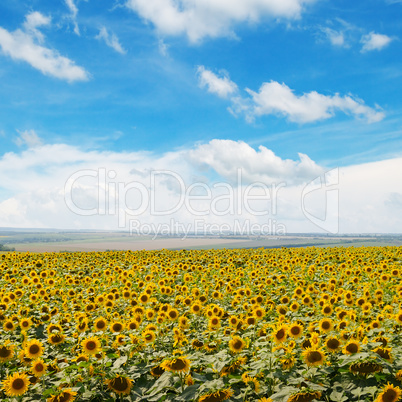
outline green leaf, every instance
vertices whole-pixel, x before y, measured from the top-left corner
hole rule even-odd
[[[345,396],[344,392],[341,391],[341,392],[334,390],[333,390],[329,396],[331,401],[338,402],[343,402],[348,400],[348,398],[349,397]]]
[[[127,356],[123,356],[119,357],[115,362],[114,361],[113,368],[119,368],[127,362]]]

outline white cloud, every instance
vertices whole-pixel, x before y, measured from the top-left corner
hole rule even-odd
[[[197,74],[199,75],[199,86],[202,88],[207,88],[208,92],[215,94],[222,98],[226,98],[231,95],[237,92],[238,88],[236,84],[232,81],[230,79],[227,73],[223,71],[223,77],[221,78],[216,75],[212,72],[208,70],[206,70],[204,66],[199,66],[197,70]]]
[[[346,46],[345,37],[344,32],[335,30],[328,27],[324,27],[326,28],[321,28],[322,33],[324,34],[333,46],[337,46],[342,47]]]
[[[30,148],[37,147],[41,145],[42,145],[42,141],[35,131],[36,130],[26,130],[24,131],[19,133],[19,137],[17,137],[16,142],[17,145],[20,146],[26,145]]]
[[[273,18],[294,19],[300,18],[301,13],[306,5],[317,0],[190,0],[127,0],[126,5],[146,20],[151,22],[161,34],[172,35],[186,34],[191,42],[196,42],[206,37],[215,37],[233,35],[232,27],[236,24],[245,22],[252,23],[258,23],[261,19],[269,17]]]
[[[273,81],[267,83],[263,83],[258,92],[246,89],[252,98],[254,105],[252,109],[249,113],[249,118],[262,115],[277,114],[287,117],[292,121],[302,123],[312,122],[330,118],[334,116],[337,110],[359,117],[364,118],[370,123],[379,121],[384,118],[384,114],[367,106],[360,100],[356,100],[349,96],[342,97],[337,94],[331,96],[319,94],[318,92],[314,91],[297,96],[286,84]]]
[[[362,36],[361,41],[363,44],[361,51],[364,52],[376,50],[381,50],[387,46],[392,40],[392,38],[386,35],[380,34],[378,34],[374,32],[370,32],[369,34]]]
[[[284,181],[289,184],[300,183],[316,177],[323,173],[323,169],[319,166],[306,155],[300,153],[298,161],[287,159],[285,160],[279,157],[271,150],[261,145],[257,151],[246,143],[241,141],[223,140],[215,139],[204,145],[200,145],[193,150],[189,151],[190,158],[201,166],[207,166],[213,169],[222,177],[231,182],[236,181],[240,166],[245,183],[250,183],[258,181],[265,183],[276,183]]]
[[[235,83],[229,79],[226,72],[222,79],[201,65],[197,71],[199,78],[199,85],[206,88],[210,92],[222,98],[229,98],[232,104],[229,111],[235,115],[244,115],[247,121],[251,122],[258,116],[273,114],[286,117],[291,121],[301,123],[309,123],[333,117],[338,110],[348,114],[365,119],[370,123],[380,121],[385,117],[384,113],[365,105],[363,101],[348,95],[342,96],[338,94],[332,95],[324,95],[314,91],[297,96],[286,84],[273,81],[263,83],[257,93],[246,87],[247,97],[241,96]]]
[[[50,24],[50,19],[37,12],[35,12],[28,15],[24,24],[23,29],[18,29],[14,32],[10,32],[0,27],[0,47],[3,53],[15,60],[20,60],[29,63],[30,65],[43,73],[69,82],[87,80],[89,77],[88,73],[81,67],[77,66],[73,61],[61,55],[55,50],[42,46],[44,38],[42,33],[38,31],[37,27]]]
[[[125,54],[126,52],[119,42],[118,38],[114,33],[110,34],[104,26],[102,26],[99,33],[96,37],[96,39],[103,40],[107,45],[108,46],[112,48],[117,52],[121,54]]]
[[[26,31],[28,32],[40,42],[41,42],[45,39],[44,38],[43,34],[36,28],[43,26],[49,26],[51,22],[51,18],[43,15],[41,13],[37,12],[32,12],[26,16],[26,19],[23,25]]]
[[[326,217],[337,220],[339,211],[339,231],[344,232],[399,232],[402,224],[402,158],[398,158],[334,169],[340,175],[338,180],[324,180],[325,169],[314,162],[307,156],[300,154],[298,160],[282,159],[264,146],[254,149],[243,141],[215,140],[208,143],[159,155],[143,152],[113,152],[85,151],[65,144],[41,145],[14,153],[10,152],[0,156],[0,189],[7,195],[0,199],[0,226],[113,229],[117,229],[120,217],[127,226],[138,219],[145,224],[160,224],[174,222],[194,226],[197,220],[205,224],[224,224],[232,228],[235,222],[267,223],[270,219],[285,227],[287,232],[316,232],[324,228]],[[245,196],[251,184],[264,183],[269,191],[264,193],[263,187],[253,187],[252,195],[267,196],[262,200],[253,202],[246,208]],[[77,208],[75,212],[66,206],[66,183],[75,173],[79,173],[71,187],[71,194]],[[313,216],[324,219],[324,224],[318,227],[311,222]],[[99,209],[92,215],[85,216],[85,209]],[[268,215],[258,216],[255,211],[268,211]],[[335,204],[328,203],[330,196],[335,196]],[[173,213],[163,214],[169,208],[175,209]],[[241,182],[238,181],[238,168],[241,172]],[[152,199],[156,213],[151,211]],[[234,208],[230,209],[229,201],[233,202]],[[152,173],[156,177],[152,183]],[[114,210],[116,204],[121,208]]]
[[[78,9],[75,3],[74,4],[74,0],[65,0],[66,5],[70,11],[71,14],[70,17],[74,25],[74,33],[77,33],[75,34],[80,35],[80,32],[76,18],[77,20]]]
[[[161,55],[165,57],[168,56],[169,52],[168,51],[169,46],[162,40],[164,39],[159,39],[158,42],[158,48]]]

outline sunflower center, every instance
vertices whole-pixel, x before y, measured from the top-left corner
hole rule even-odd
[[[112,388],[118,391],[120,391],[122,392],[127,390],[129,386],[129,384],[126,378],[119,377],[112,380],[111,383]]]
[[[175,370],[184,370],[182,369],[186,368],[186,362],[183,360],[179,358],[180,359],[176,359],[171,365],[172,369]]]
[[[35,355],[39,353],[40,349],[38,345],[34,344],[32,345],[31,345],[29,349],[29,353]]]
[[[193,345],[196,347],[202,347],[204,345],[202,341],[196,340],[193,342]]]
[[[96,343],[93,341],[88,341],[86,345],[86,348],[89,350],[95,350],[96,348]]]
[[[64,392],[57,397],[57,402],[69,402],[71,399],[71,394],[67,392]]]
[[[16,390],[22,390],[20,389],[24,388],[25,384],[24,380],[20,378],[16,378],[12,383],[12,388]]]
[[[113,331],[116,332],[120,332],[122,329],[122,325],[118,323],[117,323],[113,325]]]
[[[35,370],[39,372],[42,372],[44,369],[44,367],[42,363],[37,363],[35,366]]]
[[[330,327],[330,323],[328,321],[324,321],[322,324],[322,328],[325,330],[328,330]]]
[[[301,333],[299,332],[301,332],[299,327],[292,327],[291,330],[292,335],[297,335]]]
[[[318,362],[322,360],[322,356],[320,352],[318,351],[311,351],[308,355],[308,360],[311,364],[312,363]]]
[[[277,339],[281,339],[284,338],[285,334],[285,333],[284,329],[281,329],[277,332],[276,337]]]
[[[53,342],[57,343],[61,343],[63,340],[63,336],[59,334],[57,334],[52,337]]]
[[[355,343],[351,343],[353,344],[350,344],[346,346],[346,350],[350,353],[357,353],[358,351],[358,347]]]
[[[330,339],[327,343],[327,347],[330,349],[337,349],[339,347],[340,343],[337,339]]]
[[[387,402],[393,402],[397,401],[397,398],[398,396],[394,389],[387,389],[389,390],[385,391],[382,397],[382,401]]]
[[[2,347],[0,347],[0,358],[6,358],[10,356],[12,352],[11,350],[4,346]]]
[[[104,329],[106,325],[107,324],[103,321],[101,321],[97,323],[96,326],[98,329]]]

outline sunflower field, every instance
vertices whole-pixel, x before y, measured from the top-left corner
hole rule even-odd
[[[319,401],[361,401],[394,402],[401,399],[402,365],[402,247],[324,248],[293,249],[177,250],[71,253],[5,253],[0,255],[0,400],[61,402],[86,401],[185,401],[209,402],[230,401],[288,402]]]

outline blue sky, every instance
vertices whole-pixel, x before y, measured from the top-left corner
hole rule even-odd
[[[28,196],[32,202],[40,198],[37,193],[63,188],[65,180],[79,167],[95,169],[119,159],[127,160],[124,169],[141,162],[147,170],[160,165],[169,156],[187,160],[191,154],[191,163],[174,167],[181,174],[191,171],[188,180],[202,175],[204,182],[232,179],[224,164],[251,171],[249,181],[264,179],[270,186],[273,182],[306,183],[319,171],[335,169],[361,169],[351,181],[367,176],[369,163],[374,163],[388,177],[389,173],[384,166],[389,162],[400,168],[402,141],[402,51],[402,0],[337,1],[313,0],[217,0],[213,1],[133,0],[124,1],[84,0],[37,1],[3,0],[0,5],[0,165],[0,176],[10,175],[8,157],[20,161],[15,180],[2,180],[0,187],[0,226],[66,227],[71,221],[60,220],[65,204],[55,198],[52,215],[48,205],[37,217],[23,201]],[[391,203],[399,211],[402,192],[399,182],[392,180],[383,192],[383,198],[369,208],[383,211],[378,224],[362,223],[358,231],[400,231],[391,217]],[[260,164],[253,166],[243,158],[221,160],[221,147],[232,150],[232,155],[245,151]],[[113,224],[98,217],[77,219],[77,226],[113,228]],[[347,232],[356,227],[353,217],[349,218],[340,210],[341,231]],[[56,146],[64,156],[71,149],[71,159],[45,160],[43,155],[55,151]],[[313,167],[309,173],[300,173],[306,166],[299,154],[307,155]],[[209,146],[213,160],[200,155],[204,146]],[[346,206],[354,195],[340,189]],[[303,231],[304,225],[287,223],[289,229]],[[27,191],[25,179],[35,184],[36,190]],[[65,169],[58,183],[56,175],[61,165]],[[16,213],[22,204],[26,208],[24,213]],[[135,179],[120,173],[126,182]],[[274,158],[260,150],[270,150]],[[314,226],[306,226],[306,231],[314,231]],[[285,170],[290,164],[297,170]],[[52,195],[59,198],[61,190]]]

